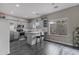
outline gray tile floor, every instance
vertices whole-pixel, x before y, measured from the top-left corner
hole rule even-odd
[[[8,55],[79,55],[79,50],[71,48],[71,47],[66,46],[59,44],[46,41],[43,41],[42,44],[35,45],[31,46],[26,43],[26,40],[22,40],[24,41],[19,41],[11,42],[11,46],[9,47],[11,47],[10,52],[12,52]]]

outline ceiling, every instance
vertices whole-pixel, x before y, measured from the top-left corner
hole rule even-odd
[[[64,9],[74,6],[78,5],[78,3],[0,3],[0,12],[3,12],[7,14],[20,17],[29,18],[33,18],[47,14],[51,13]]]

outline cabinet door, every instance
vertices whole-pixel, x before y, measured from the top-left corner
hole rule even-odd
[[[48,20],[44,20],[43,22],[43,26],[46,27],[48,27]]]

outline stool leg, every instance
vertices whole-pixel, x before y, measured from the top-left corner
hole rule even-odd
[[[42,37],[40,37],[40,45],[42,42]]]
[[[37,41],[38,39],[36,37],[36,44],[37,46]]]
[[[40,45],[42,43],[43,39],[43,37],[41,37],[40,41]]]

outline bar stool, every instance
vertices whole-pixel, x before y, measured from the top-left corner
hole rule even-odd
[[[40,36],[40,42],[41,44],[44,38],[44,35],[41,31]]]
[[[36,45],[38,42],[39,39],[40,41],[40,36],[36,36]]]
[[[39,43],[41,44],[43,40],[44,36],[45,35],[41,32],[40,31],[40,35],[36,36],[36,43],[37,45],[39,39],[40,42]]]

